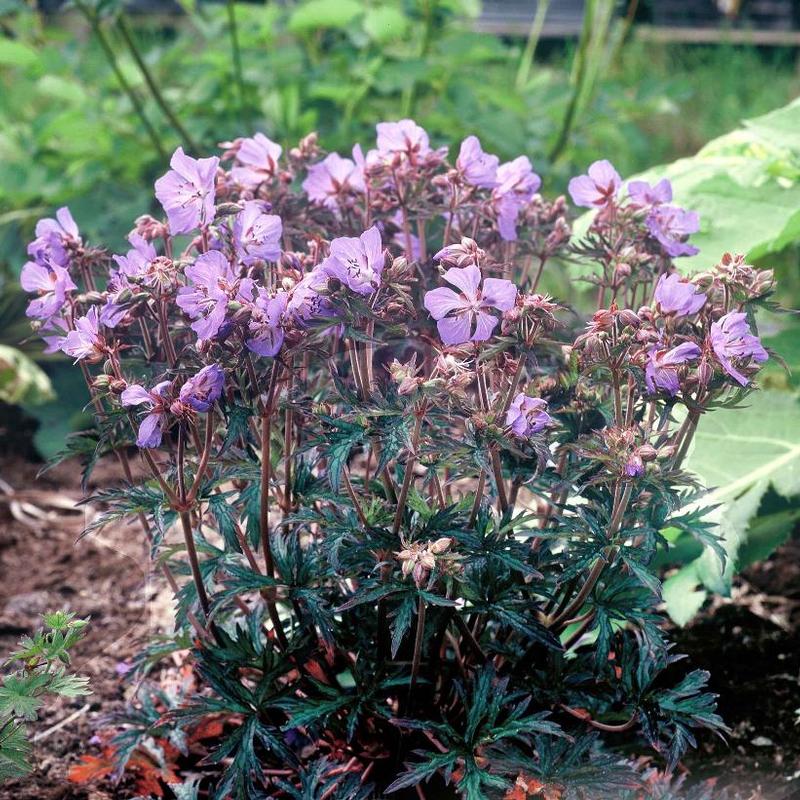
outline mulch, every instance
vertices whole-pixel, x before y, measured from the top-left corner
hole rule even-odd
[[[97,751],[89,740],[102,726],[104,715],[123,706],[126,688],[117,671],[152,631],[168,625],[170,596],[158,580],[145,574],[145,548],[139,528],[123,524],[107,527],[101,534],[77,541],[90,509],[72,507],[81,496],[79,467],[67,463],[37,478],[40,466],[14,456],[0,460],[0,655],[12,650],[21,634],[34,630],[43,611],[65,608],[92,619],[88,635],[75,650],[75,670],[90,677],[92,696],[49,703],[34,730],[44,737],[35,743],[36,771],[28,778],[0,787],[0,798],[19,800],[105,800],[132,796],[124,786],[75,786],[67,781],[67,771],[84,753]],[[720,694],[720,711],[732,731],[726,742],[707,735],[681,766],[688,771],[688,783],[714,776],[720,789],[727,787],[744,800],[789,800],[800,795],[800,542],[793,539],[764,563],[740,576],[731,599],[719,600],[686,628],[677,632],[676,652],[689,653],[692,665],[711,671],[711,688]],[[122,475],[114,463],[101,463],[92,478],[89,489],[114,483]]]

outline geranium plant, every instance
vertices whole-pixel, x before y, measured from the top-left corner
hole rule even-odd
[[[119,458],[129,482],[94,496],[107,507],[90,529],[121,519],[135,518],[176,598],[175,633],[144,648],[136,667],[143,674],[169,651],[187,651],[193,677],[177,692],[161,692],[154,679],[109,735],[108,752],[119,770],[142,748],[159,750],[185,797],[243,798],[502,797],[603,797],[638,791],[646,780],[631,759],[648,751],[669,774],[700,729],[724,732],[704,671],[690,668],[671,648],[659,612],[659,577],[649,565],[667,526],[686,531],[724,556],[692,477],[681,468],[701,415],[739,403],[767,354],[756,335],[753,313],[771,292],[772,276],[728,255],[691,280],[682,278],[672,259],[695,251],[687,239],[698,227],[697,215],[671,205],[670,183],[625,185],[609,161],[596,162],[568,188],[575,204],[597,210],[584,238],[573,240],[565,197],[548,201],[526,156],[503,165],[470,136],[451,161],[412,120],[378,124],[376,149],[323,156],[313,134],[287,153],[262,134],[224,144],[221,157],[194,159],[179,149],[155,189],[166,218],[139,217],[124,256],[88,246],[67,210],[39,224],[21,279],[34,297],[28,311],[49,347],[69,354],[85,374],[98,426],[73,440],[68,452]],[[587,322],[539,290],[546,270],[566,265],[595,284],[597,309]],[[130,458],[142,459],[148,479],[134,481]]]

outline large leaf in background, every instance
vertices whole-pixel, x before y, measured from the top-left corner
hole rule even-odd
[[[787,536],[798,516],[796,499],[800,493],[800,403],[795,395],[786,391],[766,390],[750,395],[747,407],[728,411],[721,409],[702,418],[686,465],[711,491],[701,500],[704,506],[717,506],[711,514],[728,556],[724,570],[718,557],[709,548],[664,582],[664,596],[669,614],[677,624],[685,624],[700,608],[708,591],[726,594],[730,591],[732,575],[744,557],[748,563],[754,557],[764,557]],[[768,489],[788,501],[780,514],[760,517],[752,524]]]
[[[10,404],[40,405],[55,398],[49,378],[40,367],[18,349],[0,343],[0,400]]]
[[[784,107],[744,123],[742,128],[711,141],[694,156],[648,170],[642,177],[651,180],[667,177],[672,181],[675,203],[698,212],[701,219],[701,229],[690,241],[701,249],[699,255],[680,259],[681,269],[690,272],[708,268],[725,252],[744,253],[751,260],[782,250],[789,244],[800,239],[800,98]]]

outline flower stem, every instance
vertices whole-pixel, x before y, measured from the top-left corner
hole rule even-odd
[[[124,13],[117,17],[117,27],[145,81],[155,101],[185,145],[195,153],[200,153],[197,144],[180,121],[172,108],[164,97],[141,53],[126,18]]]

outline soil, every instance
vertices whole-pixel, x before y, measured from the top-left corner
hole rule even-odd
[[[75,511],[74,504],[81,496],[79,467],[66,464],[37,479],[39,465],[8,455],[0,463],[0,657],[13,648],[20,635],[33,631],[43,611],[65,607],[92,620],[88,635],[75,651],[75,670],[90,677],[93,695],[49,704],[34,728],[40,737],[34,746],[37,769],[29,778],[0,787],[0,800],[105,800],[132,796],[123,786],[76,787],[67,781],[66,772],[84,753],[95,751],[90,741],[106,714],[124,704],[124,689],[118,671],[153,629],[162,627],[169,618],[170,595],[160,582],[145,574],[142,565],[147,563],[141,533],[135,526],[121,525],[106,527],[102,534],[77,541],[91,507]],[[720,696],[720,712],[732,730],[727,742],[707,736],[683,764],[689,783],[716,776],[719,789],[727,787],[744,800],[789,800],[800,796],[800,541],[792,539],[767,561],[738,578],[732,599],[718,601],[687,628],[676,632],[678,652],[689,653],[693,665],[711,671],[711,686]],[[101,463],[93,476],[88,489],[112,483],[122,477],[115,463]]]

